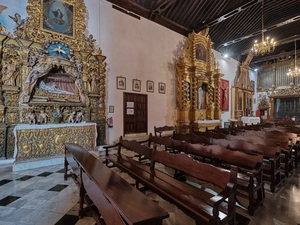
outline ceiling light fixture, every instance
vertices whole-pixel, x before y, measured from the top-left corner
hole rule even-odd
[[[297,54],[296,39],[295,41],[295,57],[294,55],[295,60],[294,65],[294,69],[289,69],[288,74],[287,72],[287,76],[292,77],[296,77],[300,76],[300,68],[298,68],[296,62]]]
[[[269,37],[264,38],[264,1],[262,1],[262,37],[262,41],[258,43],[258,41],[256,40],[251,50],[253,54],[257,56],[260,55],[268,54],[273,52],[275,48],[276,44],[276,43],[272,38],[270,41]]]

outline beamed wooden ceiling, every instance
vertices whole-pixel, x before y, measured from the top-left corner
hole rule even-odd
[[[213,48],[223,53],[227,53],[233,58],[239,61],[243,61],[249,52],[255,40],[261,41],[262,19],[262,0],[106,0],[114,5],[112,7],[136,18],[143,17],[186,36],[193,31],[197,32],[208,27],[210,36],[214,44]],[[252,61],[251,67],[260,66],[263,62],[294,55],[295,49],[294,40],[297,40],[297,49],[300,49],[300,0],[264,0],[263,14],[265,35],[273,38],[277,41],[277,46],[274,53],[261,56],[255,56]]]

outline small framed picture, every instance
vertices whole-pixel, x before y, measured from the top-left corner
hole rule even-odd
[[[126,78],[121,76],[118,76],[117,79],[116,83],[117,85],[117,89],[126,90]]]
[[[166,87],[165,83],[159,82],[158,87],[158,92],[162,94],[165,94],[165,90],[166,89],[165,85]]]
[[[155,82],[148,80],[146,84],[146,88],[147,92],[154,92],[154,83]]]
[[[109,113],[114,113],[114,106],[110,105],[109,108]]]
[[[135,79],[133,79],[133,84],[132,82],[133,87],[132,85],[132,90],[135,91],[140,92],[141,90],[141,80]]]

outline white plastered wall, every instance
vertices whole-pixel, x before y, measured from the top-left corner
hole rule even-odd
[[[187,38],[183,36],[142,17],[139,20],[113,9],[111,4],[103,0],[85,0],[88,13],[88,31],[93,34],[107,59],[106,58],[107,66],[107,106],[114,105],[114,113],[108,113],[108,117],[112,116],[114,121],[114,128],[108,128],[107,137],[107,143],[109,144],[118,139],[120,135],[123,135],[123,90],[116,90],[116,77],[121,76],[126,77],[126,92],[132,93],[132,79],[140,79],[142,84],[140,94],[148,94],[148,133],[153,132],[153,126],[174,125],[175,121],[176,93],[175,62],[181,52],[180,47],[185,39]],[[237,71],[238,62],[233,59],[227,59],[221,56],[221,53],[214,51],[215,58],[219,62],[220,72],[224,75],[223,79],[229,80],[231,88]],[[222,112],[222,124],[230,119],[231,101],[231,90],[228,95],[230,100],[229,107],[229,111]],[[146,92],[146,80],[152,80],[155,84],[155,89],[154,93],[150,93]],[[158,82],[166,83],[166,94],[158,94]]]

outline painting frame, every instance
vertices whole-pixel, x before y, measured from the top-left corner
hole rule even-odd
[[[73,39],[75,39],[76,23],[75,19],[76,15],[76,3],[69,1],[55,0],[57,1],[47,0],[41,0],[41,6],[42,8],[40,16],[40,30],[44,31],[44,32],[57,34],[66,37]],[[60,14],[61,14],[65,15],[61,18],[60,19]],[[67,21],[63,20],[63,19],[67,18]],[[51,11],[52,13],[49,12]]]
[[[146,91],[148,92],[152,92],[153,94],[154,90],[154,82],[150,80],[149,79],[146,83]]]
[[[220,82],[219,95],[220,93],[220,110],[225,111],[229,111],[229,80],[227,80],[221,79]]]
[[[166,84],[162,82],[159,82],[158,85],[158,93],[165,94]]]
[[[140,92],[141,90],[141,80],[135,79],[133,79],[132,84],[132,91]]]
[[[116,81],[116,88],[120,90],[126,90],[126,78],[121,76],[117,76]]]

